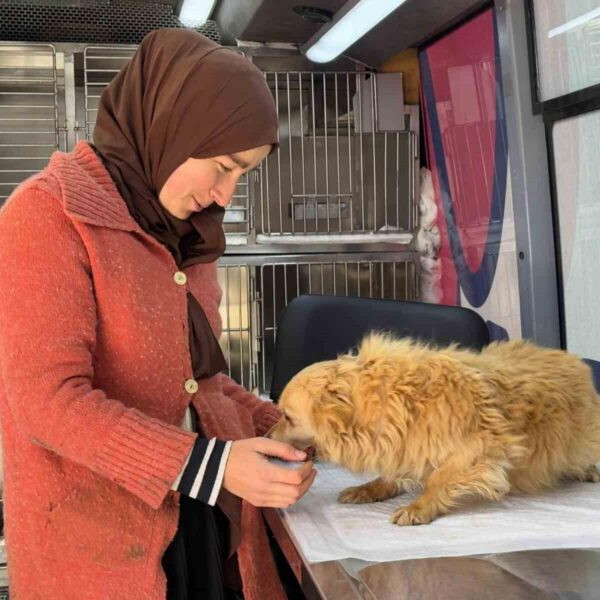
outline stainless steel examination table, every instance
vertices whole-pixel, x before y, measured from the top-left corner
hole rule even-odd
[[[600,548],[588,549],[539,550],[460,557],[429,558],[388,562],[370,563],[350,559],[312,563],[307,562],[286,520],[285,511],[264,508],[264,516],[309,600],[501,600],[600,600]]]

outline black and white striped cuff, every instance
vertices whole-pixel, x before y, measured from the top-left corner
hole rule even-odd
[[[232,441],[227,442],[213,438],[209,440],[198,437],[179,475],[171,487],[172,489],[210,505],[214,506],[221,488]]]

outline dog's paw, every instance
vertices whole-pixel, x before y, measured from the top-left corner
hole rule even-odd
[[[426,524],[432,521],[432,516],[423,510],[411,505],[398,509],[392,516],[390,520],[393,523],[400,526]]]
[[[567,480],[583,482],[589,482],[596,483],[600,482],[600,472],[595,465],[591,465],[591,466],[576,473],[566,476],[565,479]]]
[[[598,469],[595,465],[592,465],[586,470],[585,474],[584,481],[596,483],[600,482],[600,473]]]
[[[359,504],[383,501],[398,495],[399,489],[397,483],[386,481],[380,478],[378,478],[369,482],[359,486],[351,487],[345,489],[338,495],[338,501],[342,503],[353,504]]]
[[[343,490],[338,496],[338,502],[348,504],[361,504],[375,502],[381,499],[380,498],[374,497],[372,489],[365,486],[356,486],[354,487],[349,487]]]

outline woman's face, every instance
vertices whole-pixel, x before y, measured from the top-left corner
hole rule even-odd
[[[241,175],[256,167],[270,153],[271,145],[267,145],[232,154],[203,159],[190,158],[178,167],[169,177],[160,191],[159,200],[162,206],[174,216],[180,219],[186,219],[194,213],[208,207],[214,202],[220,206],[225,207],[230,203],[238,181]]]

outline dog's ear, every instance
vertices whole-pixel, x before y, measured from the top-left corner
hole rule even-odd
[[[352,384],[353,378],[339,372],[334,367],[329,374],[327,380],[319,391],[316,401],[313,405],[313,418],[318,430],[326,430],[337,435],[345,433],[352,422],[353,407],[352,394]]]
[[[338,405],[344,406],[348,406],[352,404],[352,400],[351,396],[352,392],[350,381],[339,378],[334,379],[336,380],[331,381],[326,385],[322,395],[322,402],[333,402]]]
[[[338,403],[325,402],[314,405],[313,409],[313,420],[316,429],[319,434],[325,437],[332,436],[342,436],[347,434],[352,421],[351,414],[347,406]]]

